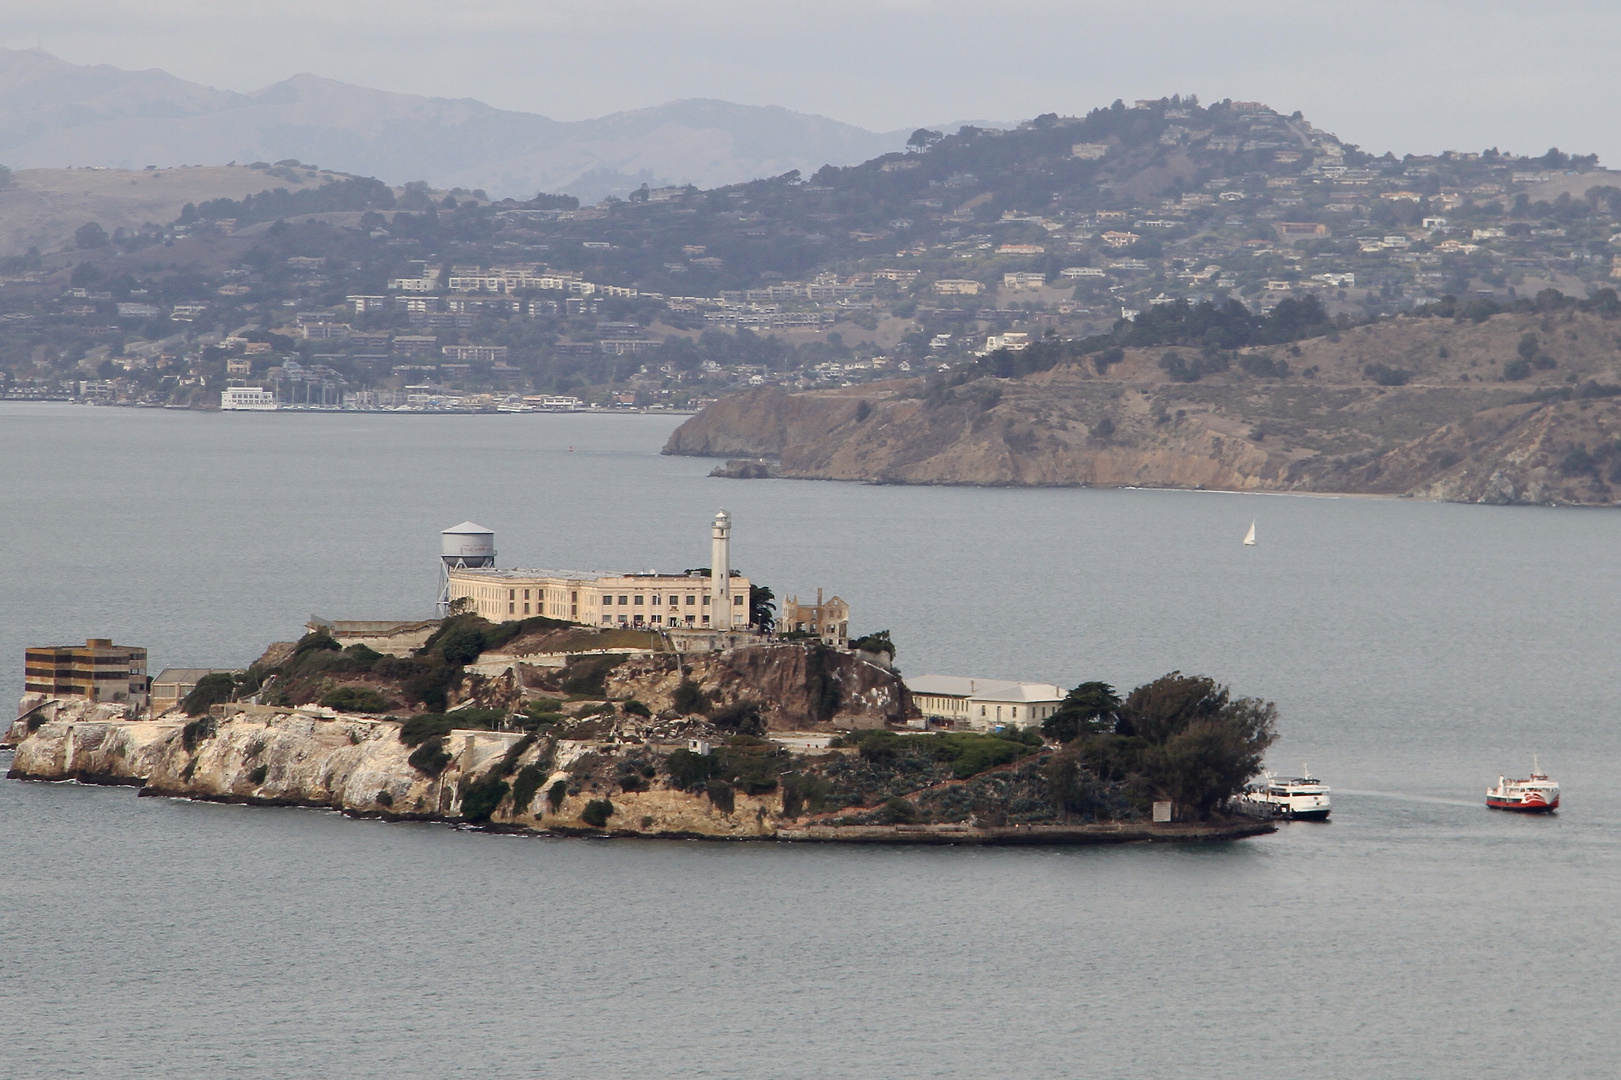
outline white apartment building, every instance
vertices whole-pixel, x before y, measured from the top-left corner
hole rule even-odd
[[[258,387],[229,387],[221,392],[221,409],[225,411],[271,411],[279,408],[274,392]]]

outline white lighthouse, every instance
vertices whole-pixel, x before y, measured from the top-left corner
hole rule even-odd
[[[710,625],[716,629],[729,629],[733,622],[729,545],[731,521],[728,513],[722,508],[715,517],[712,528],[711,581],[711,599],[712,611]]]

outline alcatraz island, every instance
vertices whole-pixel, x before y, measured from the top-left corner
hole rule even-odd
[[[15,749],[9,778],[139,786],[141,794],[274,806],[323,807],[353,815],[545,834],[946,844],[1058,844],[1235,839],[1273,831],[1273,824],[1225,812],[1275,738],[1276,706],[1236,696],[1212,679],[1173,672],[1122,695],[1100,680],[1073,687],[939,675],[902,680],[888,631],[851,637],[846,601],[783,599],[730,568],[731,518],[723,511],[713,520],[711,566],[679,573],[602,574],[496,568],[493,532],[469,522],[443,533],[439,618],[420,621],[310,621],[299,641],[274,643],[245,670],[170,668],[149,679],[144,649],[92,638],[85,646],[29,648],[20,714],[3,741]]]

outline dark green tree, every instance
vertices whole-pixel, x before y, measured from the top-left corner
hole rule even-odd
[[[471,823],[487,823],[509,791],[509,785],[493,770],[475,781],[465,784],[462,791],[462,810],[465,820]]]
[[[708,703],[708,698],[697,683],[689,679],[683,679],[677,686],[672,695],[673,708],[684,715],[688,715],[704,711]]]
[[[605,826],[609,818],[614,814],[616,809],[608,799],[594,799],[589,801],[581,814],[581,819],[587,824],[600,829]]]
[[[440,650],[446,662],[453,665],[461,665],[473,662],[485,648],[486,641],[483,633],[477,626],[463,625],[452,629],[441,639]]]
[[[232,675],[223,673],[213,673],[203,677],[182,702],[182,708],[188,716],[200,716],[207,713],[212,705],[231,701],[235,688],[235,680]]]
[[[1069,743],[1084,734],[1099,734],[1113,731],[1121,700],[1109,684],[1097,681],[1084,682],[1070,691],[1053,715],[1042,723],[1042,733],[1048,737],[1062,743]]]
[[[919,128],[912,133],[907,142],[908,150],[921,152],[927,149],[944,138],[943,132],[923,128]]]
[[[1276,705],[1256,699],[1232,699],[1229,689],[1209,678],[1173,672],[1133,690],[1120,707],[1115,727],[1116,737],[1142,740],[1141,772],[1154,789],[1202,819],[1259,771],[1266,748],[1275,741]]]
[[[76,229],[74,234],[76,247],[82,249],[89,249],[107,246],[109,238],[105,230],[99,223],[89,222]]]
[[[882,630],[850,641],[850,649],[872,653],[881,653],[887,655],[891,661],[895,658],[896,649],[889,630]]]
[[[774,591],[767,586],[751,584],[749,600],[750,620],[761,632],[771,632],[775,626],[775,614]]]

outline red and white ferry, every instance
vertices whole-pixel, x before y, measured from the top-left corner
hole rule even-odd
[[[1535,758],[1533,769],[1528,779],[1511,779],[1500,775],[1497,786],[1487,789],[1487,804],[1489,808],[1527,812],[1549,812],[1558,809],[1560,794],[1559,785],[1542,772]]]

